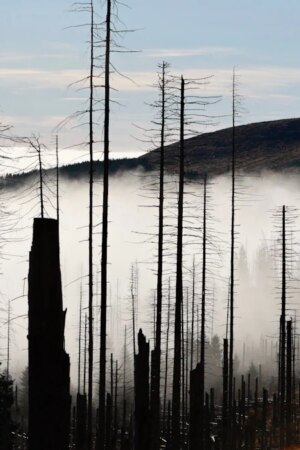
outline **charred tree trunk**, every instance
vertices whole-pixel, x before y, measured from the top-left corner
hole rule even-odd
[[[286,213],[285,206],[283,206],[282,213],[282,285],[281,306],[280,329],[280,335],[281,339],[280,346],[280,358],[279,356],[280,364],[280,446],[283,448],[285,444],[285,428],[286,422],[285,411],[286,389],[286,230],[285,232],[286,219],[285,217]]]
[[[88,408],[87,412],[88,426],[88,445],[90,449],[92,446],[93,425],[92,412],[93,388],[93,354],[94,350],[93,333],[93,194],[94,172],[93,149],[94,140],[93,119],[94,95],[94,83],[93,79],[94,75],[94,17],[93,0],[91,0],[90,5],[91,9],[90,58],[90,74],[89,78],[90,84],[89,88],[90,92],[89,105],[89,155],[90,159],[89,164],[89,226],[88,249],[89,278],[88,279],[89,292],[88,309],[88,314],[89,326],[88,331],[89,335],[88,356]]]
[[[170,302],[171,298],[170,287],[170,279],[169,277],[168,294],[168,306],[167,321],[166,340],[166,344],[165,365],[165,371],[164,388],[164,392],[163,413],[163,430],[165,433],[166,419],[167,396],[168,378],[168,369],[169,353],[168,355],[169,349],[169,340],[170,318]]]
[[[78,379],[77,384],[77,391],[79,395],[81,391],[81,335],[82,315],[82,285],[80,285],[80,296],[79,315],[79,321],[78,340],[78,362],[77,375]]]
[[[176,292],[175,315],[174,349],[173,387],[172,400],[172,450],[180,450],[180,409],[181,360],[181,315],[183,291],[182,278],[182,256],[183,234],[183,210],[184,188],[184,117],[185,95],[185,83],[182,77],[181,82],[180,130],[180,153],[179,176],[178,216],[177,231],[177,252],[176,275]]]
[[[34,222],[32,247],[30,252],[29,287],[28,299],[29,303],[29,436],[29,450],[67,450],[69,442],[70,414],[70,383],[69,372],[70,366],[69,357],[65,351],[64,346],[65,311],[63,311],[59,254],[58,221],[50,219],[35,219]]]
[[[152,363],[153,367],[152,371],[151,390],[151,425],[152,429],[151,444],[152,450],[159,450],[160,444],[160,383],[161,361],[161,351],[162,299],[163,260],[163,237],[164,215],[164,166],[165,128],[165,79],[166,63],[163,61],[161,80],[161,114],[160,159],[159,197],[159,218],[158,241],[158,256],[157,279],[157,293],[156,316],[156,325],[155,348],[152,352]]]
[[[149,449],[149,440],[150,436],[149,423],[149,343],[146,342],[146,339],[141,329],[138,334],[138,354],[134,356],[135,360],[135,411],[134,415],[135,419],[135,433],[134,438],[135,444],[134,446],[135,450],[145,450]]]
[[[123,396],[122,415],[122,419],[121,440],[121,450],[125,450],[125,442],[126,422],[127,409],[126,394],[126,353],[127,347],[126,349],[127,341],[127,330],[125,325],[124,342],[124,360],[123,365],[124,363],[123,372]]]
[[[207,179],[205,175],[204,182],[203,209],[203,231],[202,254],[202,285],[201,308],[201,330],[200,353],[200,400],[202,411],[200,419],[199,425],[201,436],[201,449],[203,445],[203,436],[205,424],[204,421],[204,406],[205,384],[205,325],[206,303],[206,212],[207,190]]]
[[[194,321],[195,313],[195,255],[193,258],[192,278],[192,309],[191,328],[191,343],[190,368],[191,372],[193,369],[193,362],[194,354],[193,356],[194,350],[194,325],[195,319]]]
[[[112,402],[112,398],[111,394],[107,393],[106,410],[106,434],[105,432],[106,438],[106,446],[105,444],[106,450],[112,450],[111,428],[112,426],[112,407],[113,409]]]
[[[223,438],[223,449],[228,449],[228,393],[228,340],[224,338],[223,345],[223,394],[222,417],[222,424],[223,428],[222,432]]]
[[[290,319],[287,323],[287,360],[286,367],[287,365],[286,376],[286,416],[287,432],[286,434],[287,446],[289,446],[293,443],[292,440],[292,322]]]
[[[86,425],[87,409],[87,402],[86,395],[78,393],[77,396],[76,419],[76,450],[87,450],[87,429]]]
[[[236,88],[235,71],[233,72],[232,113],[232,178],[231,207],[231,246],[230,269],[230,296],[229,300],[230,312],[229,341],[229,386],[228,393],[229,413],[230,425],[232,420],[232,414],[233,386],[233,370],[234,348],[234,275],[235,265],[234,267],[235,258],[234,260],[235,244],[235,164],[236,142],[235,127],[236,105]]]
[[[202,428],[203,420],[203,403],[201,403],[201,367],[199,363],[196,368],[190,372],[190,416],[189,439],[189,450],[196,450],[203,449],[203,426]]]
[[[100,346],[100,373],[99,396],[99,407],[98,450],[104,450],[105,446],[105,403],[106,381],[106,336],[107,314],[107,270],[108,226],[108,205],[109,183],[109,140],[110,118],[110,63],[111,41],[111,0],[107,0],[106,31],[105,66],[105,87],[104,110],[104,149],[103,172],[103,193],[102,216],[102,238],[101,249],[102,253],[101,258],[101,323]]]
[[[115,381],[114,400],[114,443],[116,443],[118,428],[118,362],[116,359],[115,366]]]

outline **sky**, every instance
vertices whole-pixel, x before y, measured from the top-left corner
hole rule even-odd
[[[222,95],[222,100],[208,111],[219,117],[214,127],[199,127],[199,133],[230,125],[231,87],[232,68],[236,67],[239,82],[238,88],[241,99],[241,110],[239,124],[299,116],[300,66],[298,55],[300,4],[298,0],[226,0],[189,0],[185,2],[177,0],[127,0],[127,7],[119,5],[119,17],[122,22],[121,27],[136,31],[125,35],[120,42],[133,53],[113,53],[112,60],[114,66],[133,81],[113,75],[113,90],[111,148],[112,155],[133,156],[149,149],[147,143],[143,143],[140,128],[147,128],[154,113],[148,104],[156,98],[157,92],[152,86],[156,79],[157,64],[165,60],[171,64],[171,72],[193,78],[212,75],[209,86],[203,87],[203,94]],[[88,92],[83,85],[71,84],[88,75],[89,51],[89,30],[85,25],[90,20],[86,13],[76,11],[69,0],[38,1],[34,0],[11,0],[1,4],[0,51],[0,122],[12,125],[14,134],[25,136],[37,135],[52,149],[54,135],[59,131],[62,162],[72,162],[86,157],[86,150],[77,145],[87,140],[88,126],[71,120],[63,129],[57,130],[57,126],[73,113],[85,109]],[[100,23],[105,16],[104,1],[96,0],[95,6]],[[100,112],[96,120],[99,125],[99,141],[101,140],[102,116]],[[100,158],[102,146],[100,141],[95,152]],[[102,98],[103,92],[99,87],[97,95]]]

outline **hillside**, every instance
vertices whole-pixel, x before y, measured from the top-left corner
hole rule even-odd
[[[236,127],[236,141],[237,145],[236,158],[237,169],[247,172],[259,172],[267,169],[277,171],[300,171],[300,118],[255,123]],[[213,175],[225,173],[230,169],[232,137],[232,129],[228,128],[213,132],[201,134],[185,141],[187,174],[192,177],[206,173]],[[147,171],[156,170],[159,154],[159,150],[154,150],[139,157],[115,160],[110,163],[111,173],[116,173],[120,171],[129,171],[139,168]],[[88,161],[66,166],[60,168],[61,175],[66,177],[75,178],[85,177],[89,169]],[[178,153],[178,143],[166,146],[166,164],[167,170],[172,171],[176,170],[176,161]],[[23,182],[33,174],[24,174],[5,178],[7,183]],[[95,165],[96,173],[102,173],[102,163],[98,161]]]
[[[287,119],[275,121],[263,122],[240,126],[236,127],[236,163],[238,168],[246,172],[259,171],[266,169],[282,171],[283,170],[299,170],[300,166],[300,119]],[[228,128],[221,130],[203,134],[186,140],[186,150],[188,171],[194,174],[208,173],[213,174],[219,174],[227,172],[230,168],[232,145],[232,129]],[[157,159],[157,151],[153,151],[138,158],[141,164],[147,166],[154,166]],[[170,167],[174,165],[174,157],[178,152],[178,144],[170,145],[166,150],[166,159]]]

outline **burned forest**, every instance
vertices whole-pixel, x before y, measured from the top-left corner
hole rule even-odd
[[[300,69],[253,68],[242,39],[254,17],[245,18],[243,9],[229,1],[241,24],[223,8],[219,0],[217,9],[203,1],[189,0],[194,8],[155,1],[155,8],[143,1],[89,0],[72,4],[62,1],[67,10],[57,15],[58,1],[37,7],[29,0],[28,12],[21,3],[10,27],[35,25],[19,44],[21,50],[34,40],[39,47],[56,26],[63,28],[40,53],[28,52],[21,55],[1,53],[0,59],[11,68],[0,68],[0,98],[3,93],[4,105],[0,112],[0,188],[1,192],[0,297],[0,450],[300,450],[300,346],[299,323],[300,301],[300,209],[300,129],[299,108]],[[295,19],[290,9],[280,16],[261,5],[262,15],[251,35],[267,33],[262,25]],[[211,43],[221,41],[229,30],[239,32],[241,42],[224,48]],[[185,48],[175,40],[186,33],[186,39],[203,39],[203,47]],[[193,27],[193,11],[202,14],[203,35]],[[288,58],[288,40],[282,39],[283,53],[276,47],[276,58]],[[266,45],[271,59],[270,41],[255,42],[258,55]],[[12,90],[9,109],[5,101],[15,76],[19,85]],[[150,31],[132,22],[143,17]],[[248,120],[246,110],[252,107],[254,120]],[[229,68],[217,68],[222,63],[230,61]],[[288,27],[279,28],[284,38]],[[215,39],[207,31],[214,27]]]

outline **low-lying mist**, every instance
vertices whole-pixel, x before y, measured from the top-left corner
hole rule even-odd
[[[279,325],[280,277],[280,212],[283,204],[288,205],[288,241],[290,256],[288,279],[288,313],[294,316],[298,306],[296,302],[299,270],[298,241],[299,218],[294,210],[298,203],[300,183],[299,176],[265,173],[258,176],[239,176],[237,194],[235,328],[235,348],[244,364],[259,363],[266,351],[275,348]],[[129,349],[132,337],[131,306],[131,283],[132,273],[138,285],[136,303],[136,333],[140,327],[151,341],[153,334],[153,305],[156,283],[156,235],[158,216],[157,204],[158,194],[155,175],[136,171],[132,173],[121,173],[111,178],[109,209],[109,268],[108,352],[113,352],[120,360],[124,338],[124,327],[127,326]],[[2,247],[1,320],[1,355],[2,367],[6,367],[7,353],[7,306],[10,299],[12,309],[10,363],[12,376],[16,378],[27,364],[27,290],[28,256],[31,244],[33,218],[39,215],[39,205],[37,180],[32,179],[28,185],[2,189],[3,213],[4,234]],[[88,297],[88,179],[61,179],[60,202],[60,226],[61,260],[64,300],[64,306],[67,310],[66,333],[66,348],[71,358],[71,372],[74,384],[76,379],[78,351],[78,327],[80,288],[82,283],[83,307],[87,307]],[[231,201],[230,192],[230,176],[221,176],[209,181],[208,221],[207,328],[207,341],[216,333],[222,340],[226,331],[226,311],[228,296]],[[194,181],[186,184],[185,209],[184,279],[184,309],[188,305],[190,321],[191,310],[192,263],[195,256],[196,278],[196,304],[200,304],[201,294],[202,183]],[[166,312],[169,277],[171,290],[171,304],[174,304],[176,240],[176,178],[168,176],[166,187],[165,236],[164,321],[166,321]],[[97,380],[99,338],[99,282],[101,230],[101,183],[99,179],[95,183],[94,276],[95,384]],[[45,192],[47,216],[56,217],[54,187],[50,180],[44,180],[48,187]]]

